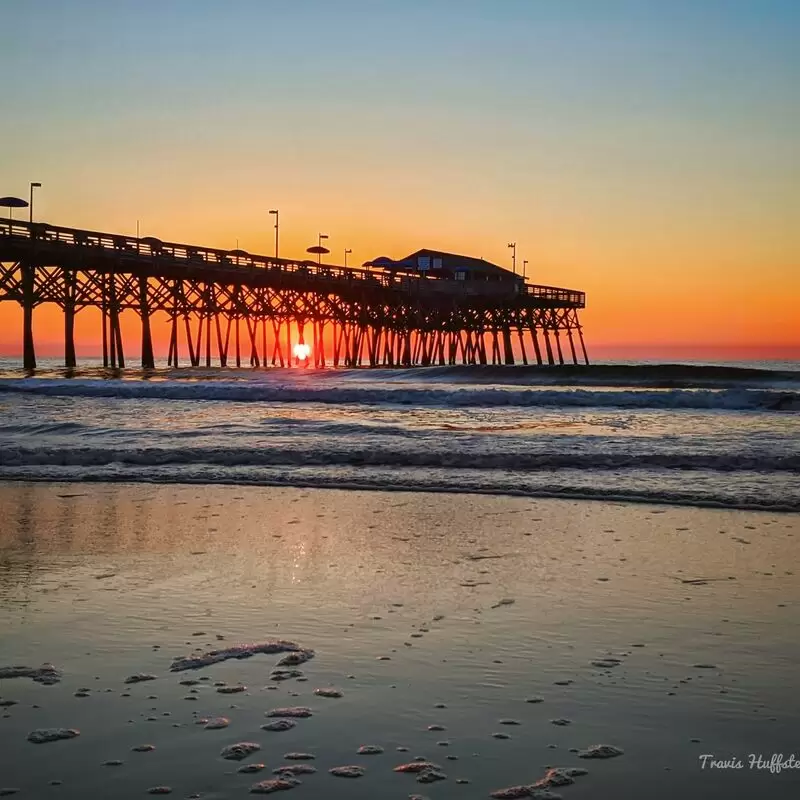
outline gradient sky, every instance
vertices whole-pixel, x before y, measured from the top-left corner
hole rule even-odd
[[[538,282],[584,289],[589,299],[583,318],[590,346],[636,355],[696,352],[800,359],[800,3],[790,0],[568,0],[76,0],[20,0],[0,2],[0,194],[27,195],[28,181],[42,181],[36,202],[37,218],[57,224],[134,234],[139,219],[145,235],[272,253],[271,207],[281,209],[281,255],[298,255],[328,232],[334,261],[349,246],[354,264],[379,255],[399,257],[421,247],[463,252],[510,266],[509,240]],[[4,302],[0,306],[0,352],[20,352],[19,310]],[[36,311],[37,341],[60,343],[61,314],[45,309]],[[96,337],[97,323],[86,317],[77,334],[84,350]]]

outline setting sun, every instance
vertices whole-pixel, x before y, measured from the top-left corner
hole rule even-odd
[[[300,361],[304,361],[308,359],[310,355],[311,349],[308,345],[303,343],[300,343],[294,346],[293,351],[295,358]]]

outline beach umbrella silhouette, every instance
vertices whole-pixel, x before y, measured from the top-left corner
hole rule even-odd
[[[237,265],[240,258],[249,258],[249,253],[243,250],[239,249],[234,249],[229,251],[228,250],[228,255],[233,256],[236,260]]]
[[[321,245],[318,245],[307,248],[306,252],[318,255],[318,260],[317,265],[321,264],[321,258],[322,254],[329,254],[331,250]]]
[[[162,246],[162,241],[155,237],[144,237],[139,240],[141,244],[144,244],[149,246],[151,253],[155,253],[159,252]]]
[[[25,208],[29,206],[29,203],[23,199],[15,197],[8,196],[0,198],[0,207],[7,207],[9,210],[8,217],[13,220],[13,208]],[[8,233],[11,233],[10,227]]]

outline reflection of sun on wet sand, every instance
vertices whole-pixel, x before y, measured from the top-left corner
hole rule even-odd
[[[623,798],[682,796],[730,800],[730,785],[722,771],[699,770],[702,753],[789,752],[800,702],[791,689],[798,657],[797,517],[791,515],[460,495],[394,494],[208,486],[95,485],[76,493],[62,485],[0,484],[2,527],[0,708],[4,750],[1,790],[39,798],[59,784],[61,796],[133,798],[148,794],[226,797],[287,791],[359,798],[414,796],[414,786],[436,797],[548,798],[586,793]],[[735,787],[754,796],[795,797],[791,776],[742,771]],[[44,768],[32,743],[47,745]]]

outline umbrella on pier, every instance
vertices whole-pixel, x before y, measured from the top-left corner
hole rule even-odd
[[[306,252],[318,255],[318,260],[317,265],[321,265],[321,258],[322,254],[329,254],[331,250],[321,245],[317,245],[307,248]]]
[[[0,198],[0,207],[7,207],[9,210],[8,217],[13,220],[13,208],[25,208],[29,206],[29,203],[23,199],[15,197],[8,196]],[[9,229],[8,233],[10,234],[11,230]]]
[[[139,240],[141,244],[146,244],[149,248],[151,253],[155,253],[160,252],[163,242],[157,238],[148,236],[149,237],[144,237]]]
[[[240,259],[245,259],[250,257],[249,253],[243,250],[237,248],[232,250],[228,251],[228,255],[233,256],[238,266]]]

